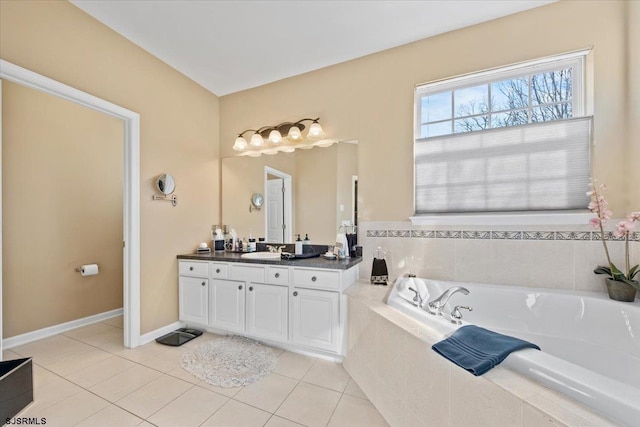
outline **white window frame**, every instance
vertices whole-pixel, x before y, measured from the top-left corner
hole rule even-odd
[[[421,137],[421,100],[424,96],[471,87],[564,68],[572,67],[572,118],[586,116],[586,103],[585,72],[586,56],[590,53],[591,49],[580,50],[472,73],[416,85],[414,99],[414,151],[416,139],[426,139]],[[572,211],[481,213],[445,213],[417,215],[410,217],[412,225],[571,225],[588,223],[589,219],[594,215],[586,210]],[[414,170],[414,211],[415,213],[415,193],[416,187]],[[415,169],[415,151],[414,153],[414,167]]]

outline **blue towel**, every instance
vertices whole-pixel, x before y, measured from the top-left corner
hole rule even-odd
[[[449,360],[477,376],[481,375],[502,362],[511,352],[527,348],[541,349],[536,345],[514,337],[504,335],[473,325],[468,325],[460,328],[449,337],[433,345],[432,349]]]

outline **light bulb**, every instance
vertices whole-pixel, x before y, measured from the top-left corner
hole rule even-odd
[[[260,147],[264,145],[264,140],[260,134],[256,132],[256,134],[255,132],[251,138],[250,143],[250,144],[255,147]]]
[[[276,144],[280,143],[282,140],[282,136],[280,132],[277,130],[275,129],[271,131],[268,138],[271,143]]]
[[[301,141],[302,139],[301,131],[300,131],[299,127],[296,126],[292,126],[289,130],[287,137],[290,141],[295,142]]]
[[[312,140],[317,140],[322,139],[325,135],[325,134],[321,126],[318,122],[314,122],[310,125],[309,129],[307,137]]]
[[[236,139],[234,144],[232,148],[237,151],[242,151],[246,149],[248,145],[246,140],[241,136],[238,136]]]

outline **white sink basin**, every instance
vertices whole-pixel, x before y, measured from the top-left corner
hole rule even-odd
[[[248,253],[241,255],[241,258],[249,259],[266,260],[272,260],[281,259],[281,255],[279,253],[263,252],[250,252],[252,253]]]

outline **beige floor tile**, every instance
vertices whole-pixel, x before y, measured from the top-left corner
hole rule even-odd
[[[199,426],[209,417],[226,403],[228,398],[198,387],[193,387],[161,409],[147,420],[160,427],[169,426],[179,426],[184,427]]]
[[[144,361],[158,356],[174,348],[166,345],[158,344],[155,341],[132,349],[127,348],[123,350],[116,353],[115,354],[121,357],[140,363]]]
[[[189,372],[185,370],[180,366],[170,370],[167,374],[179,379],[189,382],[193,384],[199,384],[202,380]]]
[[[160,371],[166,373],[181,366],[182,354],[184,350],[179,348],[169,347],[169,349],[157,355],[139,362],[141,364]]]
[[[123,330],[114,327],[113,330],[106,331],[83,339],[82,341],[86,343],[114,354],[125,350],[123,334]]]
[[[124,409],[129,411],[136,415],[146,419],[192,387],[194,385],[167,375],[162,375],[138,389],[118,400],[116,404]]]
[[[106,332],[113,332],[115,328],[112,326],[99,322],[82,327],[70,330],[63,333],[63,335],[80,340],[82,340]]]
[[[124,323],[123,319],[123,315],[121,315],[102,321],[101,323],[116,327],[123,329],[123,323]]]
[[[136,365],[90,387],[89,390],[106,399],[112,402],[116,401],[147,384],[162,375],[160,372],[140,365]]]
[[[337,392],[313,385],[301,382],[278,409],[275,414],[285,418],[311,427],[316,426],[325,426],[329,421],[340,399],[341,394]]]
[[[344,393],[354,397],[357,397],[363,399],[368,400],[367,396],[364,393],[353,379],[350,379],[344,391]]]
[[[96,364],[113,356],[110,353],[103,350],[91,347],[86,351],[80,353],[59,358],[53,360],[42,364],[47,369],[61,376],[66,376],[85,368]]]
[[[330,421],[327,427],[355,427],[359,426],[366,427],[385,427],[389,425],[369,401],[347,395],[343,395],[340,400]]]
[[[32,365],[33,373],[33,378],[34,386],[37,390],[42,387],[51,380],[56,379],[60,379],[61,377],[42,367],[38,365]]]
[[[67,376],[69,380],[82,387],[87,388],[91,387],[120,373],[137,365],[133,362],[113,355],[106,359],[95,364],[84,368],[77,371],[72,374]]]
[[[286,351],[283,351],[278,357],[277,365],[273,372],[282,375],[299,380],[303,378],[316,361],[317,359],[312,357]]]
[[[265,425],[265,427],[297,427],[302,426],[302,425],[286,419],[273,415]]]
[[[206,381],[201,381],[196,385],[198,386],[217,393],[224,395],[228,397],[233,397],[243,389],[243,386],[235,387],[224,387],[214,386],[205,382]]]
[[[225,427],[229,426],[240,427],[263,427],[272,414],[234,400],[229,400],[226,404],[206,421],[202,426],[205,427]]]
[[[302,381],[312,384],[331,389],[340,392],[344,391],[350,379],[350,377],[343,367],[342,364],[323,360],[317,360],[313,366],[309,370],[303,378]]]
[[[78,427],[133,427],[138,425],[144,420],[112,404],[77,424]]]
[[[253,384],[244,387],[240,392],[235,395],[234,399],[269,412],[273,413],[278,407],[287,397],[296,386],[297,381],[277,374],[271,374],[266,377]]]
[[[155,427],[154,425],[146,421],[142,421],[141,423],[136,426],[137,427]]]
[[[55,359],[61,358],[84,352],[91,348],[89,345],[69,337],[61,335],[56,335],[47,338],[12,348],[13,352],[29,357],[33,357],[35,363],[41,364],[49,362]]]
[[[82,389],[76,385],[56,375],[52,374],[47,376],[46,382],[42,386],[36,385],[34,391],[34,402],[26,409],[25,414],[33,414],[38,413],[49,407],[62,401],[82,391]],[[35,380],[33,381],[37,384]]]
[[[5,349],[2,354],[2,360],[4,361],[17,359],[23,357],[17,353],[16,353],[11,350]]]
[[[108,406],[109,402],[85,390],[83,390],[70,397],[53,405],[38,411],[34,416],[38,418],[46,418],[48,426],[71,426],[87,418]]]

